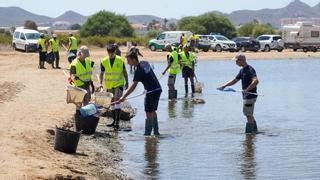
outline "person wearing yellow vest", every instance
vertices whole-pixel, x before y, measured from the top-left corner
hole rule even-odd
[[[46,40],[44,35],[42,32],[40,35],[40,38],[37,43],[38,47],[39,55],[39,69],[47,69],[44,66],[47,54],[48,44],[47,40]]]
[[[124,61],[121,56],[117,56],[116,53],[116,47],[112,44],[107,46],[107,48],[108,56],[102,59],[100,64],[101,68],[100,79],[100,88],[105,87],[106,91],[112,93],[113,97],[112,102],[118,101],[122,95],[124,90],[128,88],[128,77]],[[109,127],[114,127],[115,129],[119,129],[119,125],[121,109],[120,103],[117,103],[111,106],[113,121],[112,123],[107,125]]]
[[[180,72],[179,57],[179,55],[177,51],[169,44],[165,46],[165,48],[168,53],[167,56],[168,65],[164,71],[163,71],[162,75],[166,75],[165,74],[169,69],[168,83],[169,92],[168,90],[169,98],[170,99],[176,99],[177,97],[177,91],[175,88],[176,75]]]
[[[190,36],[189,41],[190,39],[190,50],[194,52],[195,52],[195,50],[198,45],[199,40],[199,36],[197,35],[193,32],[194,33]]]
[[[77,55],[78,42],[76,38],[74,37],[72,33],[69,33],[69,44],[68,49],[67,49],[69,53],[71,53],[75,55]],[[70,56],[70,54],[68,60],[70,64],[73,60],[74,60],[75,56]]]
[[[59,55],[59,51],[60,43],[58,39],[57,40],[57,35],[55,34],[54,33],[52,37],[49,41],[51,48],[52,51],[54,55],[55,61],[55,66],[54,68],[54,63],[53,61],[52,66],[53,68],[62,69],[59,66],[59,59],[60,59]]]
[[[187,98],[188,94],[188,78],[190,79],[192,92],[192,97],[193,97],[195,92],[194,79],[194,69],[195,71],[194,64],[195,66],[194,60],[194,56],[193,52],[189,51],[190,49],[190,47],[186,45],[185,47],[184,45],[184,50],[180,53],[180,57],[179,61],[182,66],[182,75],[184,79],[185,83],[185,95]]]
[[[90,55],[89,50],[87,46],[81,46],[78,53],[77,57],[73,60],[70,66],[70,74],[71,82],[72,80],[74,86],[77,87],[84,89],[88,92],[87,93],[84,98],[82,105],[83,106],[87,105],[90,101],[91,99],[91,95],[90,86],[92,83],[92,79],[91,79],[94,62],[93,62],[89,59]],[[77,106],[77,109],[76,114],[80,113],[79,108],[80,110],[81,106]]]
[[[180,45],[184,46],[187,45],[188,42],[186,37],[184,33],[182,33],[180,40]]]

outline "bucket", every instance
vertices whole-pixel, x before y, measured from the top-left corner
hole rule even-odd
[[[199,82],[196,82],[195,85],[195,92],[198,93],[202,93],[202,90],[204,86],[204,84]]]
[[[66,100],[67,104],[71,103],[76,104],[82,104],[85,94],[86,96],[87,91],[83,89],[77,87],[71,86],[67,85],[69,86],[66,86],[67,94]]]
[[[172,99],[177,99],[177,90],[169,90],[168,93],[168,94],[169,97],[167,98]]]
[[[113,99],[113,94],[108,92],[95,92],[94,95],[94,100],[96,105],[101,106],[105,106],[111,103],[112,97]]]
[[[82,134],[91,135],[95,133],[99,120],[99,118],[94,116],[83,117],[83,116],[76,114],[75,117],[75,125],[76,131],[82,131]]]
[[[56,128],[55,136],[55,140],[54,149],[59,151],[72,154],[75,153],[77,148],[80,136],[80,132],[76,132],[63,129],[60,128]]]

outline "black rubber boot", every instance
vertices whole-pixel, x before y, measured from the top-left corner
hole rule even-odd
[[[107,127],[114,127],[115,125],[116,118],[116,114],[115,110],[112,110],[112,114],[113,122],[112,123],[107,125]]]
[[[258,132],[257,124],[256,121],[254,121],[253,132]]]
[[[55,65],[56,63],[56,68],[59,69],[61,69],[61,67],[59,67],[59,59],[56,59],[55,63],[56,61]]]
[[[185,85],[185,96],[188,96],[188,85]]]
[[[191,85],[192,93],[195,93],[195,85]]]
[[[152,128],[153,124],[152,126],[152,120],[148,119],[146,119],[145,122],[145,131],[144,136],[150,136],[151,134]]]
[[[158,124],[158,121],[157,117],[153,119],[153,127],[154,135],[156,136],[160,136]]]
[[[78,116],[80,116],[81,115],[80,110],[76,110],[76,111],[75,115]]]
[[[252,133],[253,132],[254,124],[255,123],[246,123],[246,128],[245,133]]]
[[[115,129],[119,129],[120,128],[119,124],[120,120],[120,117],[121,109],[116,109],[115,112],[115,123],[114,127]]]

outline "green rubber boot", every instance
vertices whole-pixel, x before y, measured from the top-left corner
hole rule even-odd
[[[246,128],[245,133],[252,133],[253,132],[254,124],[255,123],[246,123]]]
[[[153,119],[153,127],[154,135],[156,136],[160,136],[158,124],[158,121],[157,117]]]
[[[152,120],[148,119],[146,119],[145,122],[145,131],[144,136],[150,136],[151,134],[152,128],[153,124],[152,126]]]
[[[254,121],[253,132],[258,132],[257,124],[256,121]]]

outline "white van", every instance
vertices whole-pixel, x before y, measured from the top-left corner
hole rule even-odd
[[[313,25],[312,22],[297,22],[296,24],[283,26],[282,29],[282,37],[284,41],[284,44],[286,48],[290,48],[296,51],[301,48],[304,52],[311,51],[316,52],[320,47],[320,26]]]
[[[192,32],[188,31],[167,31],[162,33],[155,39],[150,40],[148,44],[149,48],[153,51],[155,51],[159,49],[163,50],[164,49],[166,44],[176,45],[180,44],[180,39],[183,33],[188,40],[191,35],[192,35]]]
[[[18,49],[23,50],[26,52],[33,51],[37,51],[37,42],[40,37],[40,35],[38,31],[27,29],[18,29],[13,33],[13,37],[12,46],[16,51]]]

